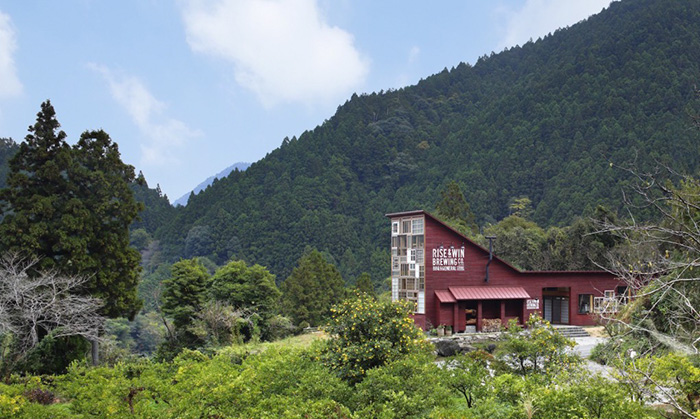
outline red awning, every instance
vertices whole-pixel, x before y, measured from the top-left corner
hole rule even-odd
[[[449,290],[436,290],[435,293],[436,296],[441,303],[454,303],[457,301],[454,297]]]
[[[506,299],[531,299],[530,295],[521,287],[480,286],[474,286],[470,287],[449,287],[449,291],[456,300],[483,300]]]

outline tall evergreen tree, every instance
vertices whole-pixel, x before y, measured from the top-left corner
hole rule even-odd
[[[39,270],[55,269],[68,275],[83,275],[91,277],[82,291],[103,300],[103,313],[109,317],[124,316],[133,317],[142,305],[136,294],[139,268],[139,254],[129,246],[128,228],[142,207],[134,201],[129,185],[134,179],[134,168],[121,161],[117,146],[104,131],[85,132],[73,149],[68,144],[49,100],[42,104],[35,124],[29,128],[29,133],[11,161],[7,185],[0,193],[3,203],[3,221],[0,227],[0,242],[3,251],[14,251],[41,258]]]
[[[162,307],[164,313],[173,318],[175,328],[183,329],[188,327],[192,324],[197,312],[201,310],[207,299],[207,287],[210,281],[209,275],[205,267],[196,259],[192,259],[182,260],[172,265],[171,272],[171,277],[163,282]]]
[[[158,350],[158,358],[171,359],[184,348],[195,348],[204,342],[193,329],[197,314],[204,309],[207,299],[207,287],[210,282],[210,276],[206,269],[197,258],[179,261],[171,266],[171,277],[163,282],[162,305],[162,311],[173,320],[174,332],[168,339],[162,343]]]
[[[358,278],[356,282],[356,286],[355,287],[358,292],[366,294],[371,297],[376,297],[374,286],[371,281],[371,277],[368,272],[363,272]]]
[[[9,161],[15,154],[19,148],[19,145],[14,142],[11,138],[0,138],[0,187],[5,187],[6,183],[7,175],[9,171]]]
[[[465,198],[461,188],[457,182],[452,179],[441,192],[441,199],[436,206],[438,216],[459,230],[465,233],[474,233],[478,232],[478,228],[475,217],[470,207]]]
[[[302,256],[292,273],[282,285],[283,294],[282,307],[283,313],[293,318],[296,323],[307,322],[312,326],[316,326],[322,323],[323,319],[327,316],[332,305],[341,301],[344,295],[344,282],[339,272],[335,266],[325,260],[321,252],[313,249]]]
[[[142,204],[136,202],[130,186],[135,180],[134,168],[122,162],[117,144],[112,141],[106,132],[100,130],[83,133],[80,139],[73,149],[74,159],[71,180],[74,188],[89,216],[85,222],[83,236],[86,241],[87,256],[84,265],[76,268],[81,272],[88,272],[93,278],[88,287],[87,291],[94,296],[102,299],[105,305],[103,311],[110,317],[124,316],[132,318],[142,306],[137,294],[140,265],[140,253],[129,245],[129,227],[143,208]]]
[[[10,161],[10,172],[7,179],[7,187],[0,192],[2,198],[4,219],[0,229],[0,239],[4,251],[15,251],[40,256],[42,260],[39,269],[44,270],[55,268],[59,261],[65,265],[72,264],[72,254],[82,249],[79,236],[81,220],[73,214],[66,214],[64,210],[69,207],[71,196],[67,174],[72,162],[71,148],[65,140],[66,136],[55,117],[55,111],[48,100],[42,104],[35,124],[29,127],[29,132],[16,155]]]

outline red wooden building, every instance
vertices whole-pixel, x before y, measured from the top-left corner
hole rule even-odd
[[[468,329],[482,331],[483,319],[499,319],[504,323],[515,317],[520,322],[528,319],[531,313],[537,313],[554,324],[591,325],[595,323],[594,312],[610,311],[626,300],[626,287],[613,275],[604,271],[521,271],[498,257],[425,211],[418,210],[387,214],[391,221],[392,273],[392,300],[410,300],[416,303],[414,319],[423,329],[444,325],[451,326],[456,332]]]

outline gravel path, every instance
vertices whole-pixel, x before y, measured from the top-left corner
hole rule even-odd
[[[592,373],[599,374],[607,378],[613,378],[610,374],[612,367],[601,365],[588,359],[592,350],[598,343],[605,342],[608,338],[596,337],[581,337],[579,338],[574,338],[576,345],[572,350],[582,358],[587,369]]]

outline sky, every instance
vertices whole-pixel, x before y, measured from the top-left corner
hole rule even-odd
[[[123,160],[143,173],[152,188],[157,184],[174,201],[208,177],[237,162],[255,162],[280,145],[285,137],[298,136],[326,121],[353,95],[411,86],[434,74],[463,62],[474,64],[479,57],[540,38],[559,28],[570,26],[607,7],[611,0],[498,0],[482,1],[444,0],[437,2],[409,0],[47,0],[0,0],[0,136],[22,141],[44,100],[50,100],[71,145],[85,130],[104,129],[119,146]]]

